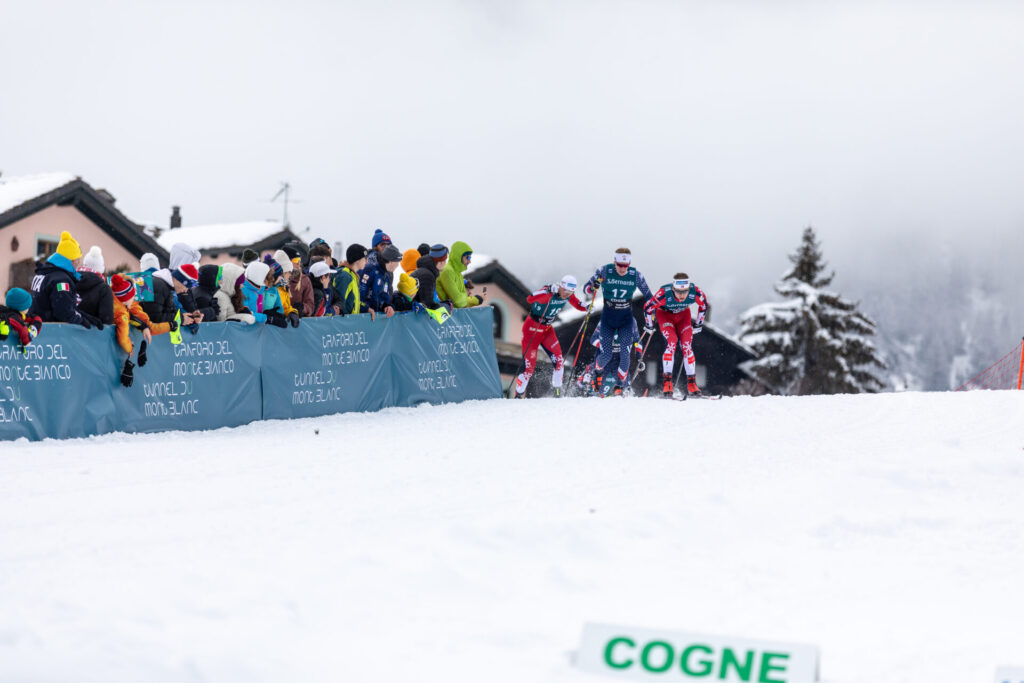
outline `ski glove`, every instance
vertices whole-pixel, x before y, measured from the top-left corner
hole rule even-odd
[[[479,304],[477,305],[483,305],[484,303],[484,296],[481,292],[481,294],[475,294],[474,296],[479,300]]]
[[[169,332],[174,332],[178,330],[178,324],[177,320],[172,320],[168,322],[169,328]]]
[[[702,330],[703,325],[700,323],[695,323],[692,327],[692,332],[694,335],[699,334]]]
[[[288,314],[288,320],[293,328],[297,328],[300,323],[300,319],[298,313],[294,311]]]
[[[147,343],[144,338],[139,345],[138,352],[137,356],[138,366],[141,367],[145,366],[147,359],[146,350],[147,352]]]
[[[134,364],[128,359],[126,359],[120,378],[121,384],[126,387],[131,387],[133,383],[133,372]]]
[[[266,313],[266,324],[274,325],[280,328],[286,328],[288,323],[286,318],[282,315],[273,312],[271,313]]]

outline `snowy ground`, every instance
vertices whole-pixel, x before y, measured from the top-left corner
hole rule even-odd
[[[493,401],[254,425],[199,434],[117,435],[65,442],[5,442],[0,447],[0,681],[601,681],[571,666],[585,620],[819,645],[823,680],[835,683],[989,682],[998,664],[1024,666],[1024,392],[797,398],[742,398],[683,403],[648,399]]]

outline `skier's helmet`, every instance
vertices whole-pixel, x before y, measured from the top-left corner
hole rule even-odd
[[[574,292],[577,288],[578,284],[576,278],[571,275],[565,275],[559,283],[560,287],[570,292]]]

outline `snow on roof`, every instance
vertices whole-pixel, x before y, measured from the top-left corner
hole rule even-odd
[[[472,254],[470,263],[463,275],[467,275],[488,265],[495,261],[493,257],[473,251]]]
[[[232,247],[247,247],[285,229],[280,221],[271,220],[249,222],[193,226],[164,230],[156,240],[165,249],[170,250],[175,243],[183,242],[197,249],[208,249]]]
[[[5,213],[14,208],[76,180],[77,176],[65,172],[9,177],[0,177],[0,213]]]

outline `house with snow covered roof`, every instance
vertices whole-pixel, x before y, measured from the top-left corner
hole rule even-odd
[[[107,269],[136,269],[142,253],[153,252],[165,263],[169,255],[163,248],[115,206],[115,197],[103,189],[95,189],[79,177],[69,173],[47,173],[14,177],[0,177],[0,292],[16,285],[28,289],[33,276],[36,262],[54,254],[61,232],[67,230],[79,243],[84,254],[94,245],[101,247]]]
[[[272,253],[291,241],[303,241],[280,221],[266,220],[180,227],[180,217],[176,207],[169,227],[165,229],[152,226],[146,228],[167,252],[175,243],[183,242],[199,250],[202,255],[200,264],[219,264],[231,261],[240,261],[242,253],[245,249],[250,248],[260,253]]]

